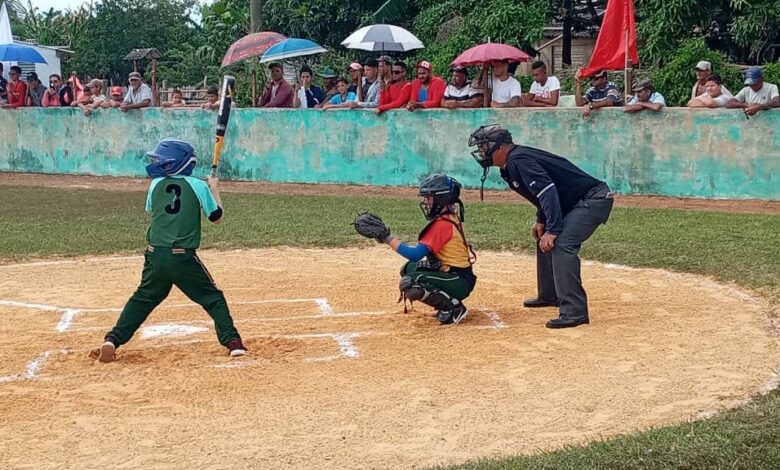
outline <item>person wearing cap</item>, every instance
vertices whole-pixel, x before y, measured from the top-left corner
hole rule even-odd
[[[0,105],[2,108],[9,109],[14,109],[25,106],[25,99],[27,95],[27,86],[21,79],[21,68],[17,66],[10,67],[9,76],[10,80],[6,86],[7,98],[7,104]]]
[[[721,77],[716,74],[708,76],[705,80],[705,93],[695,98],[690,100],[687,104],[688,107],[697,108],[725,108],[732,98],[731,94],[725,95]]]
[[[482,91],[472,88],[468,75],[468,69],[463,66],[455,66],[451,68],[451,78],[443,96],[441,106],[448,109],[467,108],[477,108],[482,107],[484,95]]]
[[[493,75],[490,82],[492,90],[491,103],[491,108],[505,108],[520,107],[523,105],[522,100],[522,88],[518,80],[509,74],[509,62],[506,60],[494,60],[491,65],[493,70]]]
[[[393,81],[392,73],[391,72],[393,61],[391,57],[386,55],[382,55],[377,59],[378,63],[378,72],[380,84],[380,94],[385,93]],[[381,102],[381,95],[380,100]]]
[[[557,107],[560,93],[560,83],[557,77],[553,76],[548,76],[545,63],[541,61],[537,61],[532,64],[532,74],[534,80],[530,88],[530,92],[524,95],[523,100],[524,106],[533,107]]]
[[[142,81],[140,73],[136,72],[131,72],[128,77],[130,85],[123,101],[120,106],[121,111],[126,112],[132,109],[139,109],[149,107],[152,101],[152,92],[150,87],[144,83]]]
[[[692,99],[696,98],[706,93],[706,79],[711,75],[713,75],[712,66],[709,61],[702,60],[697,63],[694,70],[697,80],[694,84],[692,89],[691,98]],[[725,95],[732,96],[731,92],[724,86],[721,86],[722,92]]]
[[[42,107],[42,102],[43,96],[46,92],[46,87],[41,82],[36,72],[29,72],[27,75],[27,84],[28,88],[26,100],[26,106],[31,107]]]
[[[123,90],[121,86],[113,86],[110,90],[110,94],[109,98],[101,104],[101,108],[105,109],[114,108],[119,108],[123,101]]]
[[[666,105],[665,98],[659,93],[654,91],[653,85],[651,80],[647,79],[638,82],[633,86],[632,90],[634,94],[627,104],[624,108],[624,112],[631,113],[642,111],[646,109],[657,112],[661,110]]]
[[[405,107],[409,101],[411,96],[411,83],[407,78],[408,69],[406,63],[402,61],[395,61],[391,68],[391,74],[393,78],[392,82],[388,87],[386,91],[380,94],[380,104],[376,111],[377,116],[388,110],[395,109],[399,109]]]
[[[179,108],[188,107],[183,97],[183,93],[177,88],[173,88],[171,95],[171,100],[162,103],[160,107],[169,108]]]
[[[260,100],[260,107],[269,108],[291,108],[293,104],[293,89],[289,82],[284,79],[282,65],[278,63],[270,63],[269,68],[272,78],[265,84],[265,90]]]
[[[355,108],[378,108],[380,99],[380,89],[381,83],[378,74],[378,62],[376,59],[368,58],[363,65],[364,76],[361,89],[363,93],[363,97],[357,102],[350,102],[348,107]]]
[[[416,66],[416,70],[417,78],[412,81],[410,92],[411,94],[410,99],[406,106],[407,110],[411,111],[422,108],[436,108],[441,107],[441,103],[447,85],[445,80],[440,77],[434,75],[432,71],[432,65],[427,61],[419,61]]]
[[[328,103],[332,97],[339,93],[337,88],[338,82],[338,78],[331,68],[325,68],[325,69],[317,73],[323,80],[323,86],[324,98],[322,103],[321,103],[316,107],[323,107],[325,103]]]
[[[620,91],[614,83],[608,80],[608,76],[607,71],[603,70],[596,71],[590,80],[591,86],[583,96],[581,87],[582,71],[580,68],[575,75],[575,101],[577,105],[583,107],[583,117],[589,116],[592,110],[604,107],[609,107],[622,106],[623,102]]]
[[[359,100],[361,100],[363,96],[362,84],[363,74],[363,67],[360,63],[354,62],[349,65],[348,69],[348,73],[352,81],[348,87],[349,91],[355,93]]]
[[[200,105],[200,108],[207,110],[219,110],[219,100],[220,102],[219,93],[217,87],[212,85],[208,87],[206,94],[206,101]]]
[[[755,115],[759,111],[766,110],[776,107],[780,107],[780,96],[778,93],[778,86],[774,84],[765,83],[761,67],[757,66],[751,66],[745,72],[745,77],[744,84],[746,85],[735,97],[731,99],[727,105],[728,108],[739,108],[744,109],[745,114],[749,116]]]
[[[85,92],[89,91],[90,97],[89,101],[81,100],[77,106],[81,108],[85,116],[90,117],[92,110],[101,107],[102,103],[106,101],[106,97],[103,93],[103,81],[98,79],[93,79],[86,85]]]

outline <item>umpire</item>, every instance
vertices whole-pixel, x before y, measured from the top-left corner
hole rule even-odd
[[[607,222],[613,206],[613,197],[607,184],[590,176],[566,159],[543,150],[514,144],[510,132],[498,125],[481,126],[470,135],[469,146],[478,148],[471,153],[483,169],[482,185],[492,165],[499,167],[501,176],[512,189],[537,207],[536,221],[531,232],[537,243],[537,297],[524,301],[523,305],[528,308],[545,307],[559,307],[559,317],[546,322],[547,328],[567,328],[589,323],[587,296],[581,282],[579,251],[582,243],[592,235],[599,225]]]

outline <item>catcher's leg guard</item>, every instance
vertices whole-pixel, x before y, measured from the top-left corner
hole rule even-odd
[[[428,288],[414,282],[411,276],[403,276],[399,285],[401,291],[404,298],[413,302],[418,301],[422,302],[436,309],[439,321],[443,324],[458,323],[466,316],[467,312],[466,308],[459,300],[452,297],[447,293],[435,288]]]

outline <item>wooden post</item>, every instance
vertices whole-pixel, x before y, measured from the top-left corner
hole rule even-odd
[[[134,72],[138,72],[137,60],[133,60],[133,62]]]
[[[631,79],[629,69],[630,64],[629,53],[630,50],[629,45],[629,41],[630,33],[627,19],[625,23],[626,28],[625,33],[625,54],[624,77],[624,103],[627,103],[630,95],[629,94],[632,87],[631,83]]]
[[[151,75],[152,89],[152,106],[159,106],[159,97],[157,85],[156,62],[156,58],[152,57],[151,61],[152,71]]]

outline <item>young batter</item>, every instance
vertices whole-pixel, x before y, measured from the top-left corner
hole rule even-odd
[[[141,284],[126,304],[115,326],[105,337],[105,341],[100,349],[98,360],[105,363],[113,362],[117,348],[128,342],[156,306],[168,296],[173,285],[177,286],[185,295],[205,309],[214,321],[219,342],[229,350],[230,356],[242,356],[247,352],[233,323],[224,295],[217,287],[196,253],[201,237],[201,212],[213,223],[221,223],[223,214],[217,178],[209,178],[208,185],[203,181],[190,176],[196,162],[196,155],[192,145],[183,141],[167,139],[160,142],[154,151],[146,154],[154,161],[145,168],[152,180],[147,194],[146,211],[153,215],[147,234],[148,245],[145,255]]]

